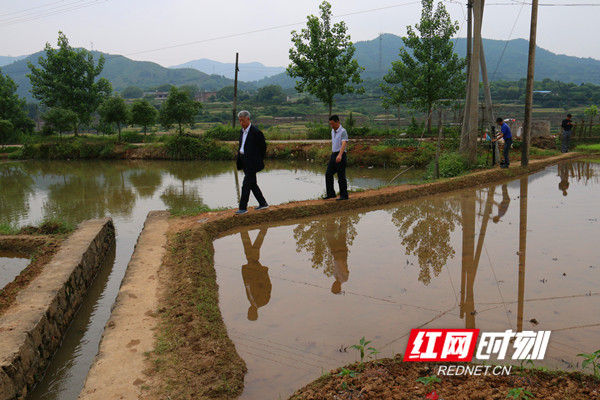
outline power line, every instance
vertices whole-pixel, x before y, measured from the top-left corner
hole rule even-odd
[[[27,22],[71,11],[92,6],[109,0],[92,0],[89,2],[85,3],[86,0],[79,0],[72,3],[50,8],[42,11],[31,13],[21,16],[17,16],[0,21],[0,27],[4,27],[24,22]],[[18,14],[19,12],[8,14],[4,15]],[[77,4],[82,2],[85,4]]]

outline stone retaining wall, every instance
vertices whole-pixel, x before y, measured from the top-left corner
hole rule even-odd
[[[59,346],[66,330],[72,320],[110,247],[114,242],[116,232],[111,218],[104,218],[82,222],[73,234],[61,244],[61,247],[39,276],[20,292],[15,303],[0,318],[0,400],[25,398],[28,392],[42,375],[48,362]]]

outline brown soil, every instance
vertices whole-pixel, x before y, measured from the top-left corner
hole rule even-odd
[[[521,388],[531,393],[531,398],[548,400],[581,399],[600,399],[600,379],[580,373],[548,372],[530,369],[521,370],[513,366],[510,376],[483,375],[441,376],[441,381],[428,387],[416,380],[421,377],[429,377],[437,372],[437,364],[428,363],[402,362],[402,356],[398,355],[393,359],[387,359],[362,365],[358,364],[351,365],[346,368],[357,373],[354,377],[340,376],[341,369],[336,370],[299,390],[290,398],[295,400],[348,399],[401,399],[405,400],[428,399],[478,400],[514,398],[519,399],[528,397],[509,397],[510,392]]]
[[[537,137],[531,138],[530,143],[531,147],[535,147],[541,149],[548,149],[555,150],[557,149],[556,140],[554,137],[548,137],[541,136]]]
[[[41,236],[19,235],[12,236],[0,236],[0,249],[9,250],[21,253],[31,258],[30,264],[11,282],[3,288],[0,288],[0,315],[2,315],[14,302],[19,291],[28,286],[30,282],[40,274],[44,267],[51,259],[58,249],[60,244],[61,240],[53,237]]]
[[[218,305],[218,290],[213,262],[214,249],[211,242],[227,231],[237,227],[317,216],[352,209],[366,209],[417,197],[477,186],[528,174],[556,162],[578,157],[572,153],[530,162],[527,168],[515,166],[504,170],[496,168],[477,172],[462,177],[419,185],[401,185],[351,194],[350,200],[342,202],[319,200],[311,200],[271,206],[268,210],[235,217],[234,210],[207,213],[191,217],[175,218],[171,220],[167,254],[162,265],[169,275],[162,292],[158,341],[155,351],[149,358],[153,366],[148,372],[154,384],[147,394],[149,398],[187,398],[214,399],[235,398],[241,394],[246,367],[226,333]],[[356,365],[347,367],[361,373],[352,378],[338,376],[338,370],[297,392],[294,399],[424,399],[428,392],[416,378],[433,374],[433,365],[421,363],[406,363],[388,359],[362,367]],[[600,399],[598,382],[586,375],[529,371],[521,375],[514,373],[508,377],[480,376],[466,377],[445,377],[433,387],[442,399],[483,399],[506,398],[509,390],[523,387],[539,399]],[[347,387],[341,387],[344,380]]]

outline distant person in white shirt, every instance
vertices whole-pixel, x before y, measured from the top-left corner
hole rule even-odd
[[[325,175],[326,181],[326,196],[322,199],[329,199],[337,197],[334,188],[334,174],[337,174],[340,192],[340,196],[337,200],[348,200],[347,183],[345,171],[347,162],[346,153],[348,138],[348,133],[341,125],[340,120],[338,115],[333,115],[329,117],[329,124],[332,129],[331,133],[332,137],[332,151]]]

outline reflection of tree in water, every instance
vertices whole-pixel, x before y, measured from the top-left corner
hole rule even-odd
[[[599,164],[595,163],[587,162],[574,162],[570,163],[560,164],[569,170],[570,177],[579,182],[583,181],[586,186],[589,183],[598,183],[599,179],[598,171],[597,171]]]
[[[392,215],[392,222],[398,227],[402,243],[406,249],[406,254],[417,255],[420,268],[419,280],[427,286],[431,280],[431,272],[437,277],[448,259],[454,257],[455,251],[450,244],[450,232],[454,231],[456,224],[460,222],[460,203],[457,199],[439,200],[425,200],[401,205],[390,211]]]
[[[0,166],[0,210],[3,210],[0,214],[0,224],[12,225],[16,225],[20,219],[26,216],[29,209],[28,197],[33,193],[33,180],[20,164],[5,164]]]
[[[103,217],[110,214],[119,215],[128,215],[132,211],[136,198],[131,188],[126,183],[123,172],[115,168],[108,167],[98,170],[90,170],[74,175],[66,175],[62,177],[63,182],[49,185],[48,199],[44,206],[44,218],[57,218],[72,223],[78,223],[87,219]]]
[[[198,193],[196,188],[191,189],[183,187],[177,187],[169,185],[160,196],[161,200],[165,203],[170,210],[190,210],[202,206],[203,202],[202,198]]]
[[[294,238],[296,241],[296,251],[300,252],[304,250],[311,253],[311,261],[313,268],[318,269],[323,268],[323,272],[329,277],[334,276],[334,259],[332,251],[330,247],[331,240],[331,235],[328,241],[328,234],[333,235],[335,239],[346,235],[346,245],[351,246],[357,235],[357,231],[354,225],[360,221],[361,216],[358,214],[349,216],[347,215],[342,216],[327,218],[297,225],[294,229]]]
[[[159,170],[145,169],[136,169],[131,171],[127,178],[130,183],[136,190],[140,197],[151,197],[157,189],[162,183],[162,176]]]

